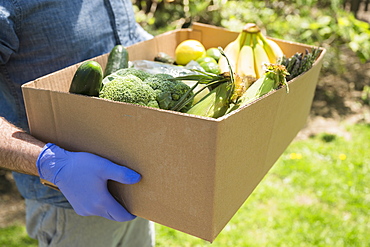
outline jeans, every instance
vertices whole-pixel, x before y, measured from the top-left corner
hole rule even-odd
[[[60,247],[83,247],[87,246],[98,247],[151,247],[155,245],[154,223],[142,218],[138,217],[131,221],[125,222],[119,222],[111,221],[101,217],[93,216],[80,216],[75,213],[73,209],[57,207],[50,204],[42,203],[35,200],[26,200],[26,225],[29,236],[38,240],[40,247],[48,246],[53,247],[55,246]]]

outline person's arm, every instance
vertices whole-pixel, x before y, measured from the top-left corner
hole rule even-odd
[[[36,165],[36,161],[45,143],[36,139],[22,130],[11,124],[2,117],[0,117],[0,167],[17,172],[39,176]]]
[[[85,152],[70,152],[51,143],[46,144],[40,141],[9,123],[4,118],[0,117],[0,161],[1,167],[18,172],[39,176],[43,179],[57,186],[71,204],[77,214],[84,216],[95,215],[118,221],[125,221],[134,219],[136,217],[130,213],[115,200],[108,190],[107,185],[107,180],[112,180],[126,184],[133,184],[139,182],[141,178],[140,174],[126,167],[118,165],[108,160],[96,155]]]

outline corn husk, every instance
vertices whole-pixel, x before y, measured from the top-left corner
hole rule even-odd
[[[253,83],[244,93],[235,104],[231,106],[229,110],[227,111],[228,113],[248,104],[254,101],[260,97],[268,93],[273,90],[285,85],[288,93],[289,91],[288,85],[285,76],[288,74],[285,66],[279,65],[271,64],[267,66],[265,74],[260,78]]]
[[[229,87],[228,83],[222,83],[215,88],[200,101],[187,111],[188,114],[192,114],[205,117],[209,117],[216,118],[220,117],[224,115],[228,109],[230,104],[230,98]]]

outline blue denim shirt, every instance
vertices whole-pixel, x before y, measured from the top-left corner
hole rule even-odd
[[[27,121],[21,89],[22,84],[81,61],[109,52],[117,43],[127,46],[153,37],[147,33],[135,22],[133,8],[130,0],[0,0],[0,116],[4,117],[10,122],[28,131]],[[61,193],[41,185],[38,177],[13,172],[19,190],[24,198],[33,199],[63,207],[70,207],[70,205]]]

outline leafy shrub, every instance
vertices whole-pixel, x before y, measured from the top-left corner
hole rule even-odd
[[[136,9],[137,15],[145,29],[155,35],[165,31],[188,26],[191,22],[196,21],[224,27],[234,31],[240,31],[246,22],[254,22],[264,30],[268,36],[284,39],[327,48],[327,54],[323,65],[324,69],[337,73],[342,73],[345,61],[340,59],[342,47],[348,47],[357,54],[361,62],[370,61],[370,24],[356,19],[353,14],[343,9],[343,0],[322,1],[314,0],[285,1],[271,0],[259,1],[245,0],[241,1],[215,0],[202,1],[198,0],[178,1],[159,0],[156,8],[143,8],[142,2],[146,2],[146,7],[151,1],[136,1],[136,6],[142,6]]]

